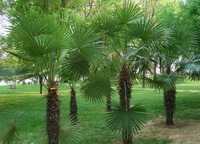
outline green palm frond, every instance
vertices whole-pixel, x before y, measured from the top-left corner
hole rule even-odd
[[[200,80],[200,72],[197,72],[193,71],[195,72],[191,72],[190,71],[189,76],[190,79],[195,81],[196,80]]]
[[[1,125],[0,130],[0,143],[5,144],[10,144],[17,143],[19,139],[19,130],[16,124],[17,123],[10,123],[12,124],[7,124]]]
[[[162,25],[156,22],[152,22],[152,20],[139,20],[129,25],[127,32],[127,35],[133,39],[135,44],[137,42],[139,42],[139,47],[144,47],[154,49],[158,48],[162,48],[162,47],[167,45],[168,43],[169,32],[170,33],[166,28],[165,30],[162,26]]]
[[[103,41],[101,41],[102,35],[103,34],[97,33],[96,34],[94,29],[85,27],[78,24],[74,24],[69,26],[67,31],[65,34],[65,38],[67,42],[67,46],[68,46],[70,52],[80,53],[82,57],[90,63],[101,61],[103,56],[104,56],[102,44],[103,44]]]
[[[79,142],[80,138],[80,136],[79,125],[75,125],[74,126],[73,121],[69,120],[66,121],[68,122],[64,121],[61,124],[59,136],[59,144],[75,144]],[[41,136],[37,139],[36,143],[41,144],[47,144],[48,142],[48,138],[45,132],[45,127],[42,127],[44,128],[40,131],[38,135]]]
[[[187,62],[186,61],[184,69],[188,71],[200,72],[200,55],[196,55],[196,56]]]
[[[53,21],[52,20],[48,15],[35,13],[30,12],[28,13],[27,13],[23,16],[17,17],[15,21],[14,19],[14,26],[13,28],[14,32],[21,34],[24,36],[29,35],[33,35],[33,36],[45,34],[50,34],[56,31],[54,23],[49,23]]]
[[[88,75],[89,73],[90,66],[88,62],[88,61],[85,60],[80,53],[76,52],[75,52],[71,54],[70,54],[68,58],[65,60],[64,60],[62,68],[63,69],[61,73],[62,77],[66,80],[66,79],[71,80],[76,80],[80,79],[80,78]]]
[[[139,18],[140,18],[140,17],[142,13],[139,6],[136,3],[129,1],[127,5],[128,6],[119,7],[121,6],[116,7],[116,8],[114,11],[113,10],[111,15],[117,20],[118,24],[123,25],[125,25],[131,23]]]
[[[105,33],[106,36],[114,37],[118,31],[119,32],[121,29],[121,27],[117,24],[117,20],[113,18],[113,17],[108,14],[103,14],[105,15],[100,15],[100,16],[94,19],[93,19],[92,23],[92,27],[94,28],[96,32],[101,32]]]
[[[174,88],[179,82],[178,79],[179,78],[177,74],[174,72],[169,73],[171,74],[166,74],[166,73],[162,75],[156,77],[158,78],[154,79],[146,78],[147,82],[148,85],[152,88],[158,89],[161,90],[161,89],[166,90]]]
[[[131,107],[127,110],[121,106],[120,106],[116,104],[115,105],[111,111],[106,113],[106,118],[108,126],[114,131],[121,133],[125,136],[131,135],[137,132],[141,129],[141,126],[145,123],[146,117],[146,112],[145,108],[138,104]]]
[[[92,74],[85,80],[84,80],[83,84],[80,89],[81,91],[81,95],[87,100],[89,100],[95,102],[99,102],[103,100],[109,95],[112,93],[111,82],[106,74],[102,74],[98,72]]]
[[[164,50],[164,54],[169,57],[175,57],[175,58],[180,55],[178,54],[183,54],[187,55],[188,53],[188,49],[189,51],[191,50],[197,46],[197,36],[195,32],[191,31],[188,27],[182,26],[171,26],[170,28],[172,32],[170,36],[169,42],[167,46],[162,50]]]
[[[190,79],[191,78],[193,80],[200,80],[200,56],[199,54],[197,55],[193,58],[190,60],[189,60],[182,64],[182,66],[179,70],[182,72],[188,73]]]
[[[77,126],[71,125],[67,124],[69,125],[60,128],[60,144],[74,144],[78,143],[78,142],[80,138],[80,136],[79,138],[80,134],[77,129]]]
[[[14,22],[13,26],[12,31],[15,37],[15,45],[18,50],[26,53],[31,56],[37,57],[41,57],[45,54],[53,52],[57,50],[66,48],[64,43],[62,34],[61,34],[59,29],[49,17],[49,16],[42,14],[37,14],[29,13],[25,15],[25,16],[17,18]]]

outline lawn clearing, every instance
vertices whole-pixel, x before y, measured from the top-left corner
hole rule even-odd
[[[191,144],[195,143],[199,136],[195,128],[200,125],[200,93],[182,92],[177,92],[177,104],[175,116],[175,124],[179,124],[173,128],[166,128],[163,123],[164,121],[164,111],[162,91],[147,90],[139,89],[133,89],[131,103],[133,104],[140,103],[148,110],[148,117],[147,124],[143,128],[141,132],[134,136],[135,142],[137,144],[161,144],[174,143],[181,144],[183,135],[187,135],[187,132],[191,133],[189,137]],[[85,101],[78,93],[77,97],[78,109],[78,115],[79,123],[76,130],[80,132],[80,144],[114,144],[120,143],[121,139],[119,135],[110,131],[106,124],[105,120],[106,102],[96,103]],[[11,121],[17,117],[36,101],[44,97],[46,92],[42,95],[39,94],[39,85],[19,85],[16,90],[11,90],[6,86],[0,88],[0,117],[1,123]],[[35,105],[28,109],[28,111],[21,120],[19,125],[20,129],[20,144],[29,144],[31,143],[38,144],[43,137],[45,137],[45,108],[46,101],[45,98]],[[68,121],[69,113],[69,88],[63,85],[60,89],[61,108],[62,122],[64,124]],[[117,93],[113,97],[114,101],[118,101]],[[195,84],[194,86],[200,90],[200,86]],[[181,127],[177,126],[181,125]]]

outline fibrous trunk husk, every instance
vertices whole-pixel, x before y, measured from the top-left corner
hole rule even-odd
[[[78,120],[77,115],[77,109],[78,111],[77,105],[76,96],[76,92],[73,87],[72,89],[71,87],[71,91],[70,104],[70,118],[74,125]]]
[[[126,63],[123,64],[123,65],[120,73],[118,86],[120,98],[120,102],[121,106],[125,108],[125,109],[129,109],[130,105],[131,91],[132,86],[130,73],[129,70],[129,69]]]
[[[46,127],[48,139],[48,144],[59,144],[59,140],[60,124],[59,125],[60,119],[60,102],[58,98],[58,94],[57,92],[58,88],[56,83],[54,82],[52,82],[49,86],[47,100],[47,111],[46,120],[47,122]]]
[[[39,76],[39,80],[40,88],[40,94],[42,94],[43,90],[42,88],[43,84],[43,78],[40,74]]]
[[[109,95],[108,94],[106,103],[107,105],[107,111],[111,111],[111,95]]]
[[[133,144],[132,140],[132,136],[127,137],[123,138],[123,144]]]
[[[127,111],[130,107],[131,91],[132,86],[131,77],[128,65],[126,64],[128,63],[123,63],[121,71],[119,76],[118,89],[119,89],[120,101],[121,106],[125,108]],[[132,137],[133,136],[129,135],[124,136],[123,134],[123,144],[132,144]]]
[[[166,125],[174,125],[173,119],[175,110],[175,102],[176,96],[175,98],[176,92],[175,88],[173,89],[172,89],[164,91],[164,101],[165,105],[166,119]]]

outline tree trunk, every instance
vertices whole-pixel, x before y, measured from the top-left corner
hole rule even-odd
[[[142,78],[142,88],[145,88],[145,71],[143,71],[142,75],[143,73]]]
[[[157,62],[154,62],[154,81],[157,77],[157,73],[156,70],[157,66]]]
[[[61,6],[61,8],[65,8],[66,6],[66,0],[61,0],[60,8]],[[63,19],[65,16],[64,12],[60,12],[60,19]]]
[[[70,104],[70,118],[74,125],[78,120],[77,115],[77,109],[78,111],[77,105],[76,96],[76,92],[73,87],[72,89],[71,87],[71,91]]]
[[[107,111],[111,111],[111,95],[108,95],[107,98]]]
[[[130,107],[131,91],[132,84],[131,79],[129,68],[127,64],[125,63],[123,63],[119,78],[118,89],[119,89],[120,101],[121,106],[125,108],[127,111]],[[132,144],[132,137],[133,136],[129,135],[124,136],[123,134],[123,144]]]
[[[40,94],[42,94],[43,90],[42,91],[43,85],[43,78],[40,74],[39,76],[39,80],[40,88]]]
[[[128,136],[130,137],[123,137],[123,144],[133,144],[132,140],[132,136]]]
[[[175,106],[176,94],[176,88],[173,88],[169,90],[165,90],[164,93],[164,102],[165,106],[166,118],[166,125],[174,125],[173,118],[175,110]],[[171,72],[171,65],[168,65],[166,71],[167,74],[170,74]]]
[[[60,124],[59,125],[60,117],[60,102],[58,98],[58,92],[57,94],[58,87],[56,83],[57,82],[52,82],[54,83],[51,83],[48,90],[47,103],[47,111],[46,120],[47,122],[46,127],[48,138],[48,144],[59,144],[59,140]]]
[[[159,57],[160,69],[160,74],[164,73],[163,72],[163,66],[161,57]]]
[[[165,105],[166,119],[166,125],[174,125],[173,118],[175,110],[175,102],[176,96],[175,98],[176,92],[175,88],[170,90],[164,91],[164,101]]]

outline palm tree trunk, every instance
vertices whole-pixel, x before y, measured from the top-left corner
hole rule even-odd
[[[133,144],[132,140],[132,136],[128,136],[130,137],[123,138],[123,144]]]
[[[111,111],[111,95],[108,95],[107,98],[107,111]]]
[[[60,102],[58,98],[58,94],[57,92],[58,88],[56,82],[52,82],[49,86],[47,100],[47,111],[46,120],[47,122],[46,127],[48,138],[48,144],[59,144],[59,140],[60,124],[59,125],[60,117]]]
[[[157,62],[154,62],[154,81],[157,77],[157,73],[156,70],[157,66]]]
[[[176,94],[176,88],[173,88],[169,90],[165,90],[164,93],[164,102],[165,106],[166,120],[166,125],[174,125],[173,118],[175,110]],[[170,74],[171,70],[171,65],[168,65],[167,68],[166,73],[169,74]]]
[[[119,89],[120,101],[121,106],[125,108],[127,111],[130,107],[131,91],[132,85],[130,73],[128,65],[125,63],[123,63],[119,78],[118,89]],[[129,135],[124,136],[123,134],[123,144],[132,144],[132,137],[133,136]]]
[[[71,91],[70,104],[70,118],[74,125],[76,123],[78,119],[77,116],[77,109],[78,111],[77,106],[76,96],[76,92],[73,87],[72,89],[71,87]]]
[[[142,88],[145,88],[145,71],[143,71],[142,76]]]
[[[163,72],[163,66],[161,57],[159,57],[160,70],[160,74],[164,73]]]
[[[174,125],[173,119],[175,110],[175,101],[176,97],[175,96],[176,92],[175,88],[170,90],[164,91],[164,100],[165,104],[166,120],[166,125]]]
[[[39,80],[40,88],[40,93],[41,95],[43,91],[42,88],[43,82],[43,78],[40,74],[39,76]]]

